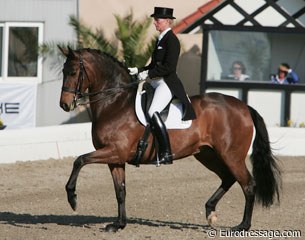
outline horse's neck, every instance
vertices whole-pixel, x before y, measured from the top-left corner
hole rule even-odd
[[[101,92],[101,94],[94,95],[90,99],[91,104],[90,105],[93,120],[98,120],[105,117],[105,116],[109,116],[118,112],[126,112],[129,108],[133,107],[135,98],[136,89],[129,87],[123,88],[121,87],[129,83],[110,83],[99,87],[92,90],[92,93]]]
[[[100,119],[100,115],[110,115],[116,111],[124,111],[132,105],[131,102],[134,102],[134,98],[136,90],[128,86],[131,80],[129,75],[126,69],[117,61],[109,56],[105,55],[99,55],[98,61],[94,62],[95,75],[97,76],[95,82],[91,86],[90,90],[93,95],[90,99],[91,105],[91,109],[93,118]],[[94,93],[100,93],[95,95]]]

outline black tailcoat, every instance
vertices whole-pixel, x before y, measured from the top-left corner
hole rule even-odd
[[[163,77],[166,83],[174,96],[181,100],[184,106],[184,114],[182,119],[185,120],[195,119],[196,115],[190,102],[185,92],[183,85],[181,81],[178,77],[176,71],[179,56],[180,52],[180,43],[178,39],[174,33],[170,29],[164,36],[158,44],[156,42],[156,46],[153,52],[150,64],[144,67],[139,69],[140,72],[148,69],[148,74],[150,79],[158,78]]]

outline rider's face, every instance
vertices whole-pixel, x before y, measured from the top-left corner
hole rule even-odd
[[[161,32],[160,33],[167,29],[170,25],[170,23],[169,19],[158,18],[154,18],[154,22],[153,22],[157,31]]]

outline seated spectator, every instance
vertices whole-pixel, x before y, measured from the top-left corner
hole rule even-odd
[[[283,63],[279,66],[277,75],[273,74],[272,76],[271,74],[271,79],[272,83],[281,84],[294,84],[299,82],[299,78],[297,74],[293,71],[287,63]]]
[[[246,69],[244,64],[240,61],[234,61],[231,68],[231,75],[230,73],[227,77],[227,79],[229,79],[235,80],[242,81],[250,79],[249,75],[246,75]]]

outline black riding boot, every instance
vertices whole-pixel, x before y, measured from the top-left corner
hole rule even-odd
[[[162,164],[172,164],[173,159],[171,149],[168,133],[166,127],[161,118],[159,113],[155,112],[152,117],[152,121],[153,131],[154,132],[158,142],[159,148],[159,163]]]

